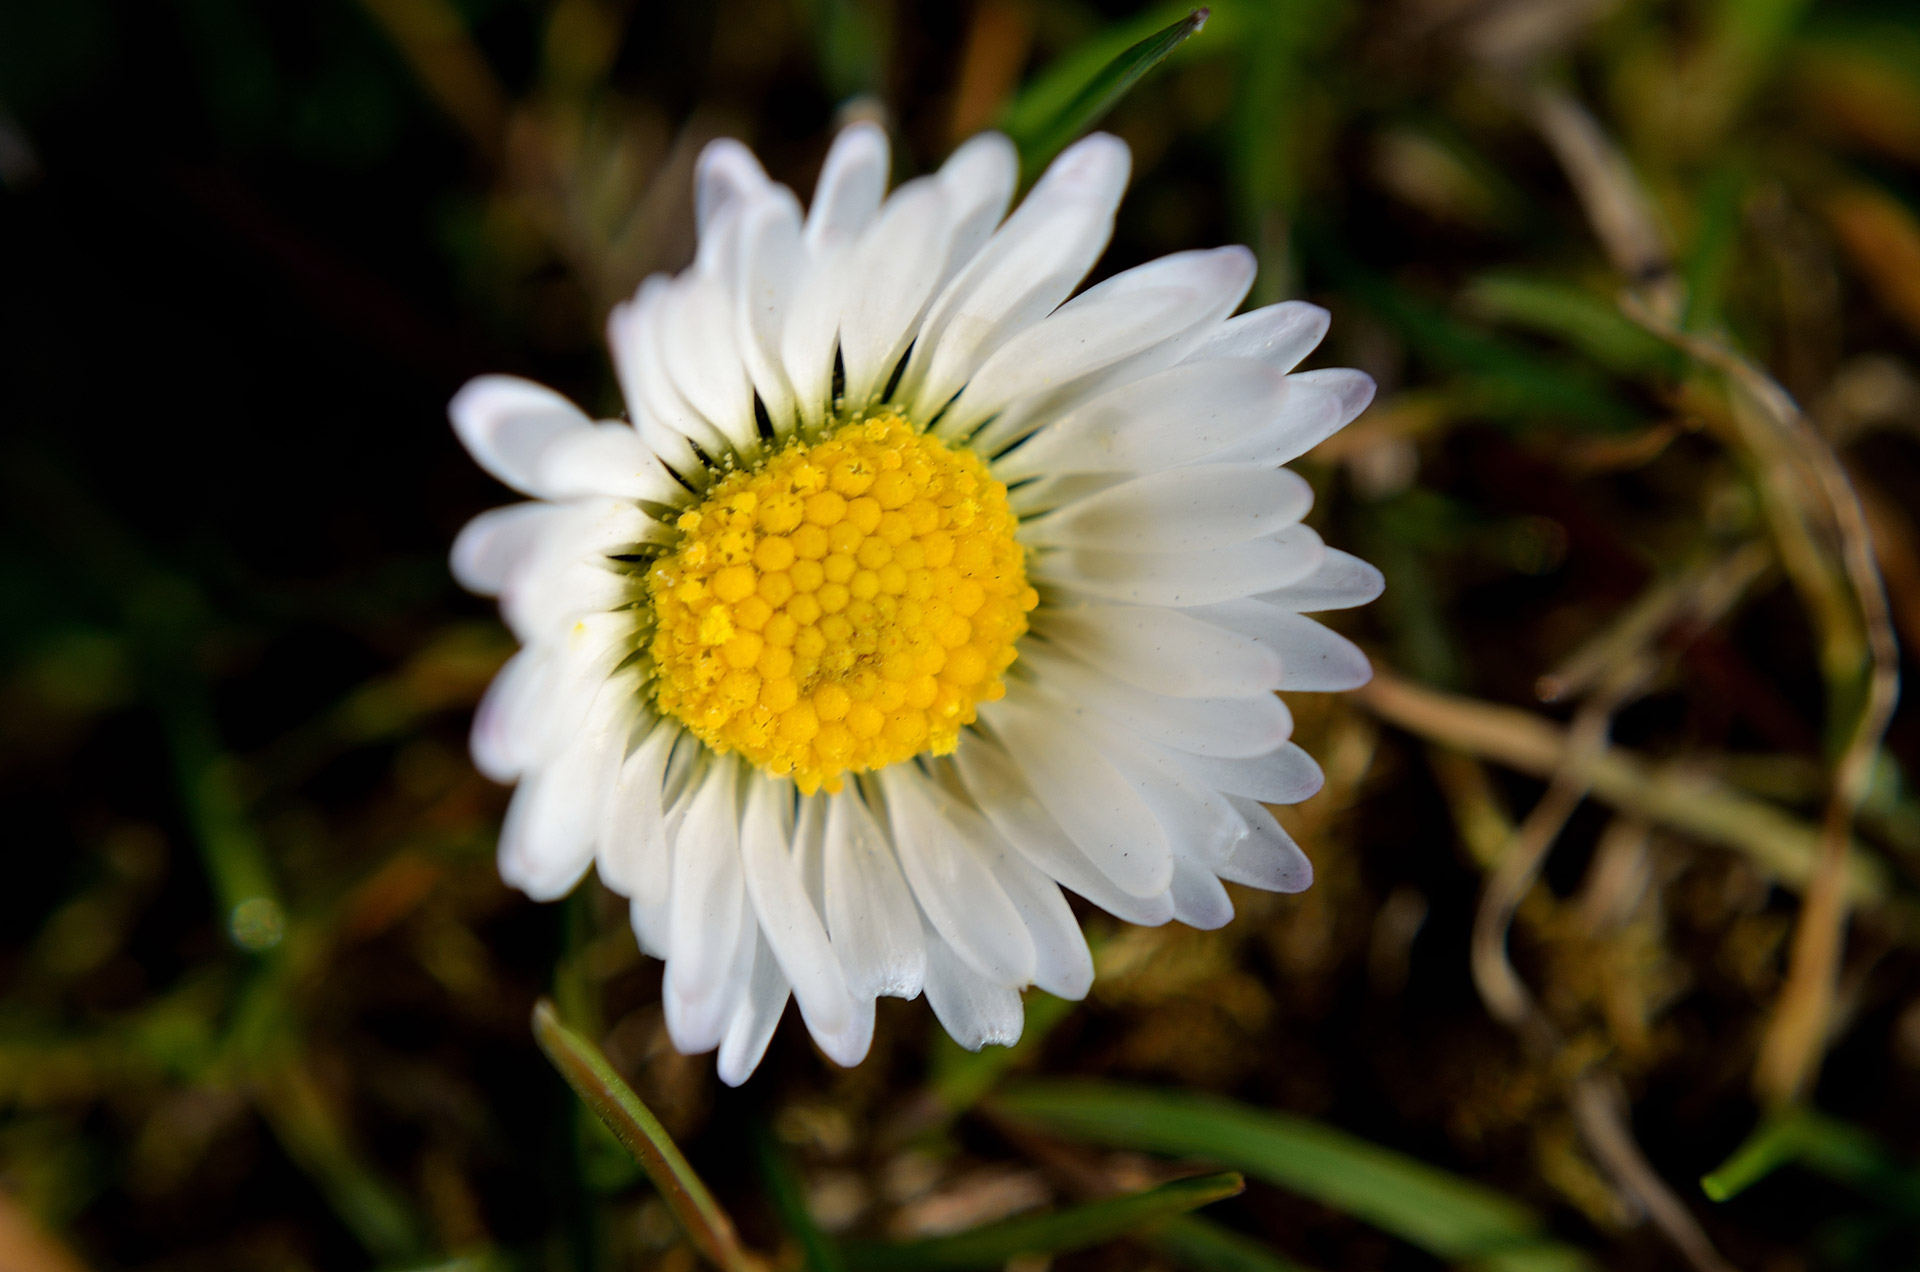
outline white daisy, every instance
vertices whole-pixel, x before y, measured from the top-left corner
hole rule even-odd
[[[481,514],[458,537],[452,568],[465,587],[494,596],[522,646],[491,686],[474,722],[473,754],[485,774],[518,785],[499,840],[503,878],[539,900],[567,894],[590,867],[626,898],[641,947],[666,961],[663,1004],[673,1041],[688,1054],[719,1047],[719,1076],[737,1085],[756,1067],[790,994],[823,1052],[849,1066],[869,1049],[876,996],[926,997],[946,1029],[967,1048],[1018,1039],[1025,986],[1080,999],[1094,970],[1062,886],[1129,922],[1220,927],[1233,913],[1221,880],[1288,892],[1309,884],[1311,865],[1262,805],[1305,799],[1322,784],[1275,689],[1351,689],[1370,675],[1354,645],[1300,615],[1372,600],[1381,576],[1303,526],[1311,489],[1282,466],[1354,418],[1372,398],[1370,378],[1350,369],[1290,373],[1327,330],[1325,311],[1294,301],[1231,317],[1254,278],[1252,255],[1240,246],[1166,256],[1068,298],[1104,250],[1131,163],[1123,142],[1095,134],[1063,153],[1009,217],[1017,158],[1004,136],[977,136],[935,173],[886,192],[890,153],[882,130],[856,123],[836,138],[807,211],[735,141],[713,143],[697,167],[698,260],[681,275],[652,277],[610,317],[610,345],[632,422],[594,422],[551,390],[504,376],[474,380],[451,403],[456,431],[481,467],[533,500]]]

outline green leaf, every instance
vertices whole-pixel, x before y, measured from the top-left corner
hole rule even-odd
[[[1095,125],[1145,75],[1208,22],[1209,9],[1194,9],[1161,29],[1109,53],[1116,39],[1132,36],[1131,28],[1112,29],[1067,57],[1056,71],[1041,77],[1011,103],[1001,119],[1001,127],[1016,144],[1024,173],[1031,176],[1078,135]]]
[[[1168,1221],[1147,1238],[1148,1244],[1180,1266],[1198,1272],[1311,1272],[1306,1267],[1277,1255],[1258,1241],[1204,1218],[1189,1215]]]
[[[757,1272],[757,1261],[740,1246],[733,1224],[658,1120],[613,1069],[597,1046],[562,1023],[552,1002],[543,998],[535,1006],[531,1023],[538,1043],[562,1076],[641,1166],[703,1258],[730,1272]]]
[[[1685,356],[1624,316],[1615,305],[1577,287],[1558,282],[1507,275],[1484,275],[1468,286],[1462,297],[1469,308],[1483,317],[1558,338],[1611,372],[1632,377],[1661,376],[1675,380],[1686,370]]]
[[[1470,1261],[1511,1272],[1588,1266],[1582,1253],[1544,1238],[1542,1220],[1531,1209],[1491,1189],[1319,1123],[1210,1096],[1113,1084],[1065,1081],[1016,1083],[994,1100],[1002,1112],[1043,1125],[1053,1131],[1119,1147],[1210,1159],[1359,1217],[1445,1260]]]
[[[1721,1166],[1701,1179],[1702,1191],[1715,1202],[1728,1201],[1784,1165],[1797,1164],[1874,1198],[1890,1209],[1920,1216],[1920,1172],[1891,1153],[1882,1142],[1866,1130],[1807,1109],[1787,1110],[1762,1122],[1749,1137]]]
[[[1018,1254],[1053,1255],[1104,1243],[1241,1192],[1245,1182],[1239,1174],[1225,1173],[1180,1180],[1131,1195],[1094,1202],[1045,1215],[1020,1218],[988,1225],[955,1236],[900,1243],[865,1243],[846,1247],[846,1264],[850,1272],[934,1272],[938,1270],[997,1269]]]

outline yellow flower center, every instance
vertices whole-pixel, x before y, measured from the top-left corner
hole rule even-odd
[[[790,775],[804,792],[840,790],[844,772],[876,770],[924,751],[949,754],[982,700],[996,700],[1038,594],[1028,585],[1005,489],[970,451],[950,449],[888,409],[844,426],[816,444],[794,442],[755,470],[735,473],[713,486],[702,504],[680,516],[681,546],[653,566],[646,579],[656,621],[651,647],[657,704],[718,752],[736,751],[767,772]]]

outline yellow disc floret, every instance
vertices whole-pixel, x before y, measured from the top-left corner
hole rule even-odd
[[[765,771],[791,775],[803,791],[839,790],[844,772],[874,770],[923,752],[949,754],[981,701],[996,700],[1038,594],[1028,585],[1005,489],[970,451],[950,449],[893,412],[846,424],[817,444],[793,443],[753,471],[738,472],[713,485],[704,501],[678,519],[684,539],[646,577],[657,624],[651,647],[657,704],[718,752],[737,751]]]

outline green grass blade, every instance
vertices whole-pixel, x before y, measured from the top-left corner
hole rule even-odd
[[[820,1229],[807,1209],[800,1181],[785,1154],[766,1127],[758,1127],[754,1135],[756,1156],[769,1199],[782,1225],[799,1245],[807,1272],[845,1272],[846,1265],[837,1243]]]
[[[1189,1215],[1168,1221],[1147,1238],[1148,1243],[1178,1266],[1197,1272],[1311,1272],[1309,1268],[1278,1255],[1259,1242],[1224,1226],[1201,1217]]]
[[[849,1272],[933,1272],[1000,1268],[1010,1259],[1020,1254],[1053,1255],[1101,1244],[1241,1192],[1245,1182],[1239,1174],[1227,1173],[1184,1179],[1126,1196],[1099,1201],[1040,1216],[1019,1218],[985,1226],[956,1236],[901,1243],[866,1243],[846,1247],[846,1262]]]
[[[1065,92],[1067,79],[1045,78],[1013,102],[1003,117],[1002,126],[1018,147],[1023,173],[1030,177],[1080,133],[1093,126],[1143,77],[1208,22],[1209,9],[1194,9],[1183,17],[1120,50],[1072,92]]]
[[[1365,1220],[1441,1258],[1456,1261],[1478,1260],[1508,1270],[1584,1266],[1583,1255],[1543,1238],[1543,1220],[1529,1208],[1493,1190],[1312,1120],[1242,1105],[1216,1097],[1115,1084],[1070,1081],[1013,1083],[995,1099],[997,1109],[1060,1133],[1119,1147],[1210,1159]]]
[[[758,1262],[740,1246],[733,1224],[658,1120],[614,1070],[595,1044],[562,1024],[551,1001],[543,998],[534,1008],[532,1026],[539,1045],[567,1082],[639,1163],[698,1251],[709,1261],[730,1272],[757,1272]]]
[[[1629,377],[1657,376],[1676,381],[1686,370],[1685,358],[1671,347],[1625,317],[1614,303],[1597,297],[1580,288],[1553,281],[1504,274],[1483,276],[1471,283],[1462,296],[1469,308],[1480,316],[1559,339],[1608,370]]]

